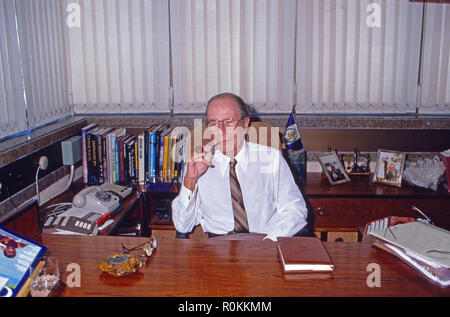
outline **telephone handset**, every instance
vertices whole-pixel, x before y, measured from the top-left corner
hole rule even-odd
[[[73,207],[81,208],[85,209],[102,214],[109,212],[113,212],[117,210],[120,206],[120,198],[113,194],[103,191],[100,186],[92,186],[84,189],[79,192],[73,199],[72,203]]]

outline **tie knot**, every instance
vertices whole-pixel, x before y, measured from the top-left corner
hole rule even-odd
[[[235,167],[237,163],[238,162],[234,159],[231,159],[230,162],[230,167],[231,169],[235,169]]]

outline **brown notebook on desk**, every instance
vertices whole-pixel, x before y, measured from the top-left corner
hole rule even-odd
[[[334,265],[321,240],[313,237],[278,237],[278,249],[282,263],[284,272],[287,273],[297,273],[328,272],[334,271]]]

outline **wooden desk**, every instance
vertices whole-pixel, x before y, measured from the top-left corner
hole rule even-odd
[[[308,173],[305,185],[300,188],[312,215],[308,221],[314,222],[314,230],[325,241],[332,241],[341,238],[345,241],[358,241],[358,227],[363,226],[370,221],[392,215],[419,218],[420,214],[410,209],[410,205],[415,205],[428,215],[439,227],[450,230],[450,193],[441,188],[437,191],[404,185],[400,188],[372,182],[368,176],[352,176],[349,183],[331,186],[328,181],[322,179],[321,173]],[[178,194],[176,189],[171,192],[146,192],[150,207],[148,211],[150,220],[149,227],[153,234],[160,237],[175,237],[175,230],[171,218],[158,220],[155,216],[155,205],[168,205]]]
[[[65,296],[204,296],[212,297],[233,296],[245,297],[254,296],[284,297],[313,296],[450,296],[450,289],[445,290],[431,284],[420,277],[417,273],[394,257],[365,243],[324,243],[336,266],[336,270],[333,278],[323,279],[318,278],[304,279],[301,275],[283,274],[276,244],[270,241],[220,241],[166,240],[160,241],[157,250],[144,268],[136,274],[126,277],[116,278],[100,271],[97,265],[107,256],[121,250],[121,241],[128,247],[136,246],[148,239],[142,238],[99,236],[92,237],[78,236],[59,236],[43,234],[38,237],[37,241],[44,244],[59,260],[63,268],[63,280],[66,280],[65,266],[70,263],[78,263],[81,267],[81,288],[65,288],[60,295]],[[381,268],[381,288],[369,288],[366,283],[367,278],[370,273],[366,271],[369,263],[378,263]]]

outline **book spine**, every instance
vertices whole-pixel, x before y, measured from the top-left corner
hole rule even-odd
[[[113,134],[109,134],[108,145],[109,143],[109,148],[107,153],[108,155],[108,168],[109,166],[108,175],[108,182],[110,183],[114,183],[115,175],[114,167],[115,159],[115,135]]]
[[[91,163],[92,168],[91,168],[89,176],[90,176],[90,180],[89,184],[97,184],[98,180],[98,175],[97,160],[98,152],[96,139],[96,135],[91,135]]]
[[[126,163],[125,173],[126,185],[131,184],[132,178],[132,168],[131,149],[130,144],[127,142],[125,145],[125,159]]]
[[[170,136],[166,135],[164,137],[164,143],[163,162],[163,182],[167,182],[168,172],[168,155],[169,141],[169,137]]]
[[[172,139],[171,149],[169,155],[171,164],[170,165],[171,174],[170,177],[170,181],[174,181],[174,180],[176,177],[176,155],[177,139],[174,137],[170,138]]]
[[[157,141],[156,143],[157,137],[157,132],[155,131],[152,135],[152,143],[151,148],[152,146],[152,181],[154,182],[156,181],[157,173],[157,168],[158,164],[157,159]]]
[[[106,154],[107,149],[106,134],[103,134],[101,137],[101,147],[102,151],[101,162],[101,170],[102,172],[101,177],[102,175],[101,183],[105,183],[103,182],[107,181],[108,173],[107,159]]]
[[[136,138],[134,142],[134,169],[135,181],[138,181],[138,159],[139,161],[138,152],[138,139]]]
[[[124,154],[124,180],[125,184],[130,184],[131,179],[130,178],[130,161],[129,156],[130,158],[130,153],[129,145],[130,139],[127,139],[126,143],[125,141],[124,144],[124,150],[123,148]]]
[[[83,179],[83,183],[86,184],[88,183],[88,170],[87,151],[88,151],[87,144],[87,132],[84,128],[81,132],[82,146],[82,169]],[[90,145],[89,148],[90,150]]]
[[[172,153],[173,143],[173,139],[169,134],[168,140],[167,159],[167,180],[165,181],[170,182],[171,180],[173,175],[172,164]]]
[[[139,136],[138,134],[138,180],[139,184],[143,184],[145,181],[145,170],[144,151],[144,134],[140,134]]]
[[[164,153],[164,136],[160,135],[160,139],[159,156],[159,171],[158,175],[161,182],[163,182],[163,171]]]
[[[149,181],[154,183],[155,179],[155,168],[154,170],[155,162],[155,131],[154,131],[149,134],[149,145],[148,150],[149,148],[148,156],[148,160],[149,166],[148,164],[149,176]]]
[[[156,130],[155,143],[155,179],[156,177],[155,181],[156,181],[161,179],[160,170],[161,170],[160,166],[161,146],[161,140],[160,131]]]
[[[90,181],[92,160],[92,149],[91,136],[88,132],[86,135],[86,179],[84,180],[85,184],[88,184]]]
[[[149,158],[149,132],[147,128],[144,133],[144,149],[143,147],[144,155],[144,179],[146,183],[149,182]]]
[[[120,145],[119,146],[119,141],[116,137],[115,142],[115,150],[114,148],[115,153],[114,166],[115,174],[114,179],[114,183],[116,183],[120,182],[120,155],[119,151]]]
[[[184,164],[185,158],[185,144],[186,142],[182,135],[182,137],[181,138],[179,152],[179,160],[178,178],[178,182],[180,182],[181,183],[183,179]]]
[[[103,169],[103,153],[102,136],[100,133],[97,137],[97,152],[98,150],[97,157],[97,168],[98,182],[99,184],[103,183],[104,174]]]
[[[88,182],[88,166],[87,157],[88,147],[87,136],[89,131],[95,129],[98,125],[97,123],[93,123],[81,129],[81,133],[82,151],[82,167],[83,181],[86,185]]]
[[[119,142],[119,180],[117,180],[121,183],[125,181],[124,166],[124,147],[123,140],[122,138]]]
[[[136,172],[137,168],[136,159],[137,159],[136,150],[137,142],[136,137],[131,144],[130,155],[131,165],[130,163],[131,169],[131,180],[133,183],[136,182],[137,178],[137,174]]]

